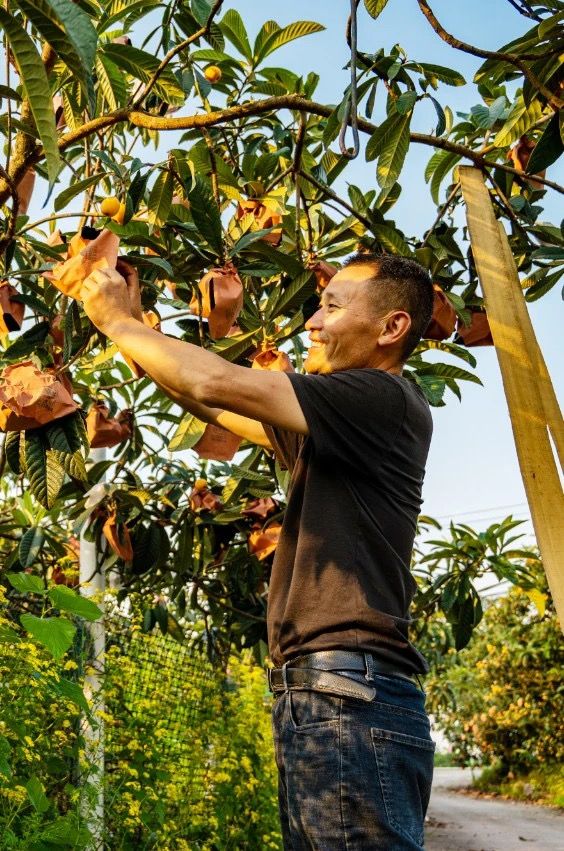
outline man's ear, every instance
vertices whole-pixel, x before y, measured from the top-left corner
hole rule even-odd
[[[410,331],[412,322],[410,314],[405,311],[396,310],[390,312],[382,318],[381,331],[379,337],[379,345],[386,346],[396,345],[403,342]]]

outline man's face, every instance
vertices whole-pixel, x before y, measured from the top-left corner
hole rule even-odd
[[[310,333],[311,346],[304,364],[306,372],[315,374],[330,373],[347,369],[374,366],[377,360],[379,328],[383,317],[379,317],[369,294],[369,282],[374,273],[371,266],[355,265],[340,270],[331,280],[322,295],[319,310],[306,322],[305,327]]]

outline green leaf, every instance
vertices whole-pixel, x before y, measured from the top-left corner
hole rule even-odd
[[[253,346],[253,339],[256,333],[255,330],[216,341],[212,350],[226,360],[232,362],[236,360],[246,352]]]
[[[564,144],[560,136],[559,121],[559,114],[554,114],[532,152],[527,164],[526,173],[531,174],[537,174],[541,172],[557,161],[564,150]]]
[[[98,173],[71,185],[60,193],[55,200],[54,205],[55,212],[64,209],[68,202],[94,184],[99,183],[102,177],[104,177],[104,173]]]
[[[193,221],[199,233],[212,249],[217,253],[218,257],[223,254],[223,231],[219,209],[208,186],[198,177],[189,195],[190,209]]]
[[[19,73],[44,150],[50,188],[54,184],[60,169],[60,159],[55,121],[49,84],[43,63],[32,40],[16,19],[15,19],[0,5],[0,26],[4,29],[12,50],[15,63]]]
[[[314,21],[296,21],[280,29],[273,31],[261,46],[260,52],[255,58],[257,64],[280,47],[292,41],[310,34],[326,30],[324,26]]]
[[[46,455],[46,476],[47,498],[47,503],[46,507],[52,508],[57,498],[64,481],[65,473],[63,466],[60,463],[56,453],[51,450],[47,450]]]
[[[437,363],[418,365],[416,371],[420,375],[436,376],[468,381],[481,385],[482,383],[478,376],[462,368],[445,364]]]
[[[428,400],[430,405],[437,407],[444,404],[442,400],[445,392],[446,386],[444,381],[432,375],[419,374],[411,372],[410,376],[413,376],[413,380],[419,385],[425,394]]]
[[[20,94],[10,87],[6,85],[0,84],[0,98],[4,98],[14,100],[21,102],[22,98]]]
[[[235,9],[230,9],[224,15],[219,25],[222,32],[225,36],[248,61],[252,63],[252,52],[247,33],[241,16]]]
[[[20,622],[30,635],[50,652],[55,659],[60,660],[71,646],[73,642],[76,630],[75,626],[65,618],[41,618],[25,613],[20,616]]]
[[[122,73],[116,65],[106,55],[99,53],[96,58],[96,72],[99,88],[110,110],[115,110],[125,105],[127,98],[127,87],[126,82]]]
[[[91,710],[84,693],[80,686],[76,683],[62,677],[58,680],[50,680],[48,686],[49,690],[58,696],[66,698],[70,700],[83,711],[86,715],[90,716]]]
[[[446,175],[449,174],[456,164],[460,161],[461,157],[457,153],[446,152],[447,156],[443,157],[434,171],[430,186],[430,192],[435,204],[439,204],[439,193],[442,182]]]
[[[403,236],[394,228],[388,225],[373,225],[371,229],[378,241],[385,250],[387,252],[403,256],[410,257],[412,253]]]
[[[11,747],[7,739],[2,735],[0,735],[0,774],[4,775],[5,777],[10,778],[12,774],[11,768],[8,759],[11,751]]]
[[[20,432],[7,432],[5,438],[4,449],[7,462],[11,470],[17,475],[21,474],[20,459],[19,461]]]
[[[48,798],[46,797],[44,787],[40,780],[34,775],[25,785],[28,795],[28,796],[35,810],[39,813],[44,813],[49,809],[50,803]]]
[[[82,482],[88,482],[88,477],[84,458],[80,450],[73,453],[60,452],[57,450],[53,450],[53,454],[59,464],[67,475]]]
[[[30,527],[24,534],[21,539],[19,547],[19,552],[18,556],[20,563],[24,569],[30,567],[35,561],[43,545],[45,536],[44,531],[41,527]],[[42,589],[43,585],[39,579]],[[35,580],[39,577],[33,577]]]
[[[20,641],[20,637],[17,632],[8,626],[4,624],[0,624],[0,643],[16,643]],[[0,746],[1,744],[1,736],[0,738]],[[1,773],[1,766],[0,771]]]
[[[378,184],[383,188],[392,187],[400,174],[409,146],[410,136],[409,132],[411,113],[403,115],[394,112],[379,126],[368,142],[366,149],[366,160],[370,161],[378,156],[377,175]]]
[[[57,820],[43,829],[39,835],[41,840],[55,845],[69,848],[87,848],[92,837],[90,831],[78,822],[75,815],[70,814],[57,818]]]
[[[542,107],[537,99],[533,100],[528,107],[524,101],[521,94],[515,101],[504,124],[493,139],[493,143],[495,147],[504,147],[513,143],[523,135],[542,117]]]
[[[388,3],[388,0],[364,0],[365,7],[371,17],[375,19],[379,16]]]
[[[168,169],[160,171],[154,184],[150,192],[148,203],[148,213],[149,221],[153,224],[163,224],[166,222],[171,206],[173,194],[173,174]]]
[[[423,72],[424,76],[432,82],[435,79],[452,86],[459,86],[467,84],[465,78],[458,72],[447,67],[428,63],[419,63],[414,63]]]
[[[270,297],[266,307],[266,314],[270,319],[274,319],[280,315],[289,311],[293,311],[300,307],[306,299],[314,293],[315,289],[315,275],[309,270],[304,270],[292,280],[292,282],[282,290],[275,289]]]
[[[47,593],[43,582],[39,576],[23,573],[19,573],[15,574],[6,574],[6,577],[10,584],[19,592],[25,594],[30,593],[43,595]]]
[[[404,115],[412,110],[417,100],[417,94],[413,91],[406,91],[400,95],[395,104],[398,113]]]
[[[192,414],[186,414],[180,422],[168,445],[168,450],[173,452],[192,448],[199,440],[202,436],[207,425]]]
[[[16,0],[17,5],[73,73],[87,95],[91,98],[93,91],[92,76],[97,43],[97,33],[88,15],[71,0]]]
[[[33,353],[37,348],[43,344],[49,332],[49,321],[41,321],[31,327],[20,335],[3,353],[4,358],[11,360],[14,359],[21,359]]]
[[[160,60],[156,56],[130,45],[108,43],[103,46],[103,54],[109,58],[116,66],[142,82],[147,83],[151,78],[160,65]],[[182,105],[186,98],[184,91],[170,68],[166,68],[159,75],[158,81],[152,90],[167,103]]]
[[[101,609],[93,602],[89,599],[81,596],[71,589],[63,585],[59,585],[49,589],[48,595],[54,607],[66,612],[77,615],[89,621],[95,621],[102,617],[103,613]]]

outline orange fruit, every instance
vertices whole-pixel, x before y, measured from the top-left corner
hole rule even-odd
[[[195,481],[194,486],[194,490],[198,492],[199,492],[203,490],[207,487],[207,480],[203,478],[199,478]]]
[[[126,207],[124,203],[120,203],[118,209],[112,218],[115,222],[119,224],[123,224],[126,210]]]
[[[205,78],[211,83],[216,83],[220,81],[222,76],[222,71],[218,66],[214,65],[210,65],[205,69],[204,74]]]
[[[102,214],[112,217],[118,213],[120,209],[120,202],[118,198],[114,196],[110,196],[103,200],[100,206],[100,210]]]

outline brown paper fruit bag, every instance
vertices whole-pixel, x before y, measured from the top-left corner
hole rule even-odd
[[[101,402],[95,402],[89,410],[86,420],[87,433],[91,448],[109,448],[117,445],[131,436],[131,426],[124,412],[116,418],[110,417],[108,406]]]
[[[256,555],[259,560],[265,560],[270,554],[274,552],[278,544],[282,528],[281,523],[271,523],[266,529],[258,528],[250,533],[247,540],[250,552]]]
[[[321,260],[316,261],[312,260],[308,266],[313,272],[316,279],[317,287],[321,290],[325,289],[331,279],[340,270],[335,266],[325,261]]]
[[[493,339],[487,316],[485,312],[477,311],[472,311],[471,318],[471,325],[465,326],[459,318],[457,325],[457,333],[454,339],[454,343],[461,343],[467,347],[484,346],[489,346],[494,345]]]
[[[91,228],[84,228],[76,235],[68,243],[67,259],[55,265],[51,271],[43,274],[48,280],[63,293],[75,299],[80,300],[80,293],[83,282],[94,270],[108,268],[115,269],[118,255],[119,243],[119,237],[107,230],[97,231]]]
[[[0,281],[0,332],[6,332],[20,330],[23,321],[25,306],[22,302],[17,301],[15,297],[18,295],[18,290],[6,281]]]
[[[254,356],[252,360],[252,368],[263,370],[276,371],[295,372],[294,368],[287,354],[277,348],[272,344],[262,344],[261,349]]]
[[[198,284],[202,300],[202,316],[208,319],[210,336],[214,339],[225,337],[234,323],[243,306],[243,287],[242,282],[233,264],[229,261],[221,268],[214,268],[203,277]],[[194,313],[199,313],[199,305],[197,299],[193,299],[189,307]]]
[[[194,449],[200,457],[208,460],[231,461],[238,449],[242,439],[226,429],[213,424],[207,424],[204,432],[199,441],[195,444]]]
[[[282,227],[275,227],[281,224],[282,220],[282,216],[265,201],[260,199],[247,199],[239,202],[235,218],[240,219],[249,214],[253,215],[255,222],[256,230],[275,228],[269,233],[260,238],[275,247],[279,246],[282,239]]]
[[[433,283],[434,295],[434,301],[432,317],[431,321],[422,338],[440,341],[449,338],[454,331],[456,325],[457,315],[448,298],[439,285]]]
[[[30,361],[7,366],[0,374],[0,429],[7,431],[17,431],[38,428],[54,420],[72,413],[79,407],[72,397],[72,390],[67,376],[65,380],[48,370],[41,371]]]

